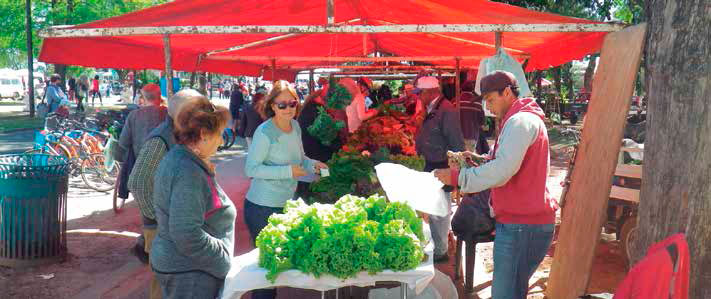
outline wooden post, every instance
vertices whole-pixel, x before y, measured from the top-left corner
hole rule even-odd
[[[314,71],[312,68],[309,72],[309,93],[310,93],[314,92],[315,88],[314,79]]]
[[[460,74],[460,60],[458,57],[456,60],[455,81],[455,90],[456,88],[455,97],[455,104],[458,109],[460,109],[460,105],[461,87],[461,82],[459,72]]]
[[[276,81],[276,69],[276,61],[277,60],[273,59],[271,61],[271,76],[272,74],[271,82]]]
[[[27,59],[28,67],[28,78],[27,83],[28,91],[29,109],[30,117],[35,117],[35,108],[34,101],[35,101],[34,90],[33,60],[32,30],[31,5],[31,0],[26,0],[25,6],[26,18],[26,25],[27,51],[28,61]]]
[[[169,99],[173,94],[173,85],[172,78],[173,78],[171,50],[170,36],[166,34],[163,36],[164,50],[165,69],[166,87],[166,95]]]
[[[503,42],[503,39],[502,32],[495,32],[495,48],[497,53],[501,50]]]
[[[609,199],[613,175],[616,166],[624,129],[634,87],[635,78],[639,68],[647,24],[640,24],[606,36],[602,47],[600,64],[594,80],[594,89],[586,117],[569,188],[567,192],[562,221],[551,272],[548,283],[547,296],[552,299],[561,299],[576,298],[586,293],[593,261]]]

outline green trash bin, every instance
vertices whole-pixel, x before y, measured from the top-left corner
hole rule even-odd
[[[0,265],[11,267],[23,267],[55,262],[63,260],[66,256],[67,250],[66,241],[67,201],[69,162],[66,157],[40,154],[24,154],[20,155],[0,155]]]

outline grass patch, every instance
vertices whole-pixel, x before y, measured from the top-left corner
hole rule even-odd
[[[11,101],[0,101],[0,106],[23,106],[24,104],[24,103],[20,101],[21,102]]]
[[[43,119],[35,117],[36,118],[31,118],[28,114],[22,113],[20,116],[16,113],[0,113],[0,132],[6,132],[11,130],[24,129],[33,129],[42,128],[44,124]]]

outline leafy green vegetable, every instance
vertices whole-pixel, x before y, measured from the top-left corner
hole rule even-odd
[[[338,136],[340,130],[345,127],[345,123],[342,121],[337,121],[332,118],[326,111],[323,107],[318,107],[318,114],[312,125],[307,128],[308,132],[313,136],[319,140],[323,144],[329,146]]]
[[[374,274],[385,269],[404,271],[418,267],[424,256],[422,245],[423,236],[421,220],[409,206],[399,203],[388,203],[384,197],[376,195],[365,198],[349,195],[341,197],[334,205],[316,203],[308,206],[301,200],[287,202],[283,214],[273,214],[268,220],[268,225],[261,231],[256,240],[257,246],[260,250],[259,266],[267,269],[267,279],[274,281],[281,272],[291,269],[295,269],[318,276],[330,274],[343,279],[355,276],[358,272],[365,271]]]
[[[327,108],[332,109],[341,110],[346,108],[350,104],[352,100],[352,96],[346,88],[342,85],[337,83],[334,77],[331,77],[329,81],[329,89],[327,93],[327,97],[326,104]]]

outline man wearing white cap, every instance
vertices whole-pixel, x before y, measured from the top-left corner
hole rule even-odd
[[[441,93],[439,82],[436,77],[424,76],[416,80],[414,93],[419,95],[419,99],[426,110],[426,115],[416,137],[416,151],[425,158],[425,171],[431,171],[437,169],[449,169],[447,151],[464,151],[465,147],[460,124],[459,112]],[[440,217],[431,215],[429,219],[434,243],[434,262],[439,263],[448,261],[448,235],[450,227],[451,213],[446,216]],[[445,185],[445,191],[450,191],[453,187]]]

